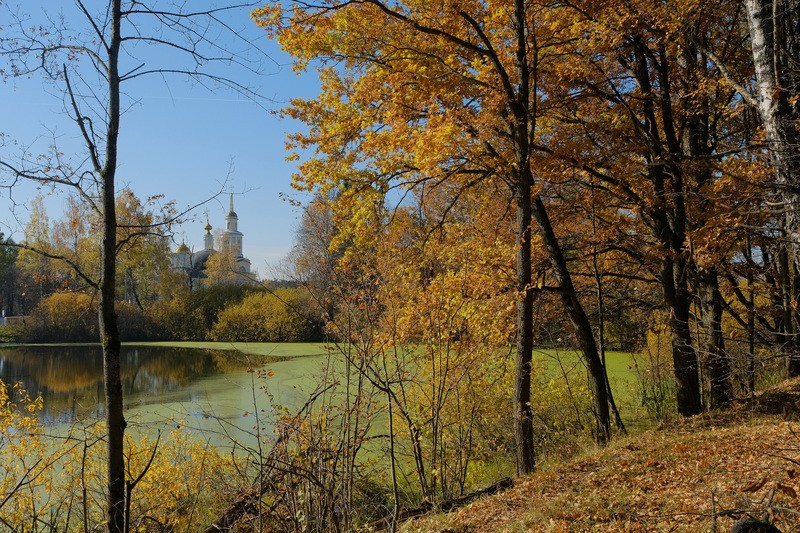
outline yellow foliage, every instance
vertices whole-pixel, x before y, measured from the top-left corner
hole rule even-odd
[[[20,384],[7,385],[0,380],[0,514],[6,522],[22,523],[35,513],[41,499],[45,498],[52,487],[52,464],[47,448],[41,438],[41,428],[36,414],[42,409],[42,398],[31,398]]]
[[[259,292],[247,295],[241,302],[229,305],[220,312],[210,334],[211,338],[220,341],[267,342],[308,342],[321,340],[322,325],[321,311],[309,292],[303,288],[281,288],[268,292]]]
[[[40,531],[36,519],[45,519],[57,531],[83,530],[84,522],[91,528],[103,522],[105,507],[105,462],[106,451],[104,426],[98,423],[83,427],[74,426],[58,437],[47,435],[37,417],[42,408],[42,397],[31,398],[20,385],[9,386],[0,381],[0,515],[3,525],[21,531]],[[218,514],[228,498],[232,496],[235,480],[230,459],[221,456],[214,447],[181,430],[177,430],[165,438],[153,439],[145,435],[126,438],[128,482],[141,478],[132,490],[131,513],[132,532],[153,531],[153,523],[163,528],[186,531],[206,525]]]
[[[233,492],[231,475],[234,471],[230,459],[220,455],[215,447],[196,438],[179,429],[162,441],[143,435],[136,439],[128,437],[126,445],[127,465],[129,481],[145,473],[132,495],[132,523],[136,526],[134,531],[150,531],[148,522],[157,521],[164,528],[179,531],[194,530],[206,525],[219,514],[225,504],[225,494]],[[147,466],[152,456],[152,463]]]

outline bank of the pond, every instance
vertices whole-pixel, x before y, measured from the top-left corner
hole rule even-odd
[[[794,378],[734,404],[730,409],[714,411],[686,419],[678,418],[636,435],[615,439],[608,447],[592,449],[567,461],[546,465],[535,474],[517,479],[514,488],[492,497],[482,499],[451,513],[433,514],[406,524],[397,530],[405,533],[502,531],[507,532],[585,532],[641,531],[664,532],[732,531],[733,522],[748,516],[769,518],[777,528],[770,531],[800,532],[800,503],[796,470],[800,462],[799,413],[796,406],[800,405],[800,378]],[[736,531],[768,531],[759,528]]]
[[[139,342],[123,344],[123,383],[129,437],[156,439],[163,435],[184,436],[221,451],[227,456],[263,453],[262,446],[272,438],[276,416],[291,412],[317,390],[330,352],[335,368],[342,364],[341,346],[310,343]],[[62,436],[103,417],[102,361],[99,345],[70,345],[75,352],[44,353],[55,345],[38,345],[41,350],[21,351],[15,354],[0,348],[0,369],[12,370],[10,377],[24,373],[36,392],[49,393],[41,415],[49,434]],[[535,351],[536,387],[562,386],[565,378],[575,390],[586,387],[586,372],[579,353],[573,350],[548,349]],[[643,414],[635,409],[636,367],[632,353],[608,352],[607,359],[611,385],[618,398],[630,398],[632,406],[622,406],[623,416],[628,424]],[[498,449],[487,443],[487,453],[471,462],[465,488],[473,490],[515,471],[509,446]],[[385,465],[385,413],[378,413],[373,420],[373,429],[361,451],[363,458],[379,470]],[[406,494],[413,494],[418,488],[405,476],[399,483]],[[582,447],[589,436],[581,433],[574,435],[577,443],[570,443],[569,450]],[[401,454],[399,465],[409,472],[415,471],[410,458]],[[378,482],[389,480],[383,471],[376,471],[375,478],[381,491],[387,490]],[[555,454],[552,459],[544,456],[540,460],[560,460]],[[422,347],[405,348],[416,353]]]

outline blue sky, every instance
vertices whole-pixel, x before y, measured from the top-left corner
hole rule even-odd
[[[180,78],[140,78],[126,87],[132,107],[122,116],[118,181],[119,186],[127,185],[141,198],[159,194],[183,207],[198,203],[217,192],[225,179],[234,192],[240,231],[244,232],[244,251],[261,275],[269,277],[270,267],[284,257],[291,247],[300,212],[281,196],[298,197],[289,184],[297,163],[286,161],[285,141],[287,134],[300,128],[298,124],[270,113],[284,106],[289,97],[314,97],[319,89],[314,72],[298,75],[291,70],[289,59],[247,16],[244,10],[230,21],[270,57],[261,63],[261,74],[235,73],[236,81],[256,88],[267,98],[259,105],[229,90],[210,91]],[[2,105],[0,128],[5,140],[1,156],[13,160],[22,147],[30,146],[32,154],[44,151],[54,134],[62,151],[78,150],[77,130],[63,112],[62,96],[36,78],[0,81],[0,101]],[[201,250],[206,211],[214,228],[222,227],[228,208],[228,194],[196,210],[195,219],[176,229],[176,239]],[[33,187],[19,187],[12,192],[18,208],[12,213],[8,190],[0,189],[0,231],[21,240],[27,211],[26,204],[37,193]],[[56,218],[65,201],[63,195],[48,195],[46,204],[50,218]],[[65,11],[72,8],[71,2],[55,2],[47,5],[61,5]]]

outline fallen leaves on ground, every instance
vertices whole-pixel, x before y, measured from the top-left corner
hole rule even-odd
[[[603,450],[518,480],[516,486],[500,495],[484,499],[455,512],[420,519],[405,525],[404,531],[478,532],[489,531],[547,531],[560,532],[599,531],[728,531],[735,520],[748,514],[761,518],[766,514],[785,532],[800,531],[800,475],[800,426],[797,400],[800,396],[800,380],[792,380],[748,403],[720,414],[698,416],[667,428],[653,429],[632,437],[618,440]]]

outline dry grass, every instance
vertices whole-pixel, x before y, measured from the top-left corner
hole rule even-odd
[[[614,442],[611,446],[517,481],[516,486],[500,495],[484,499],[455,512],[427,517],[405,524],[403,531],[476,532],[561,531],[728,531],[736,519],[749,513],[758,517],[768,514],[784,532],[800,530],[800,380],[792,380],[766,392],[754,400],[719,414],[700,416]]]

